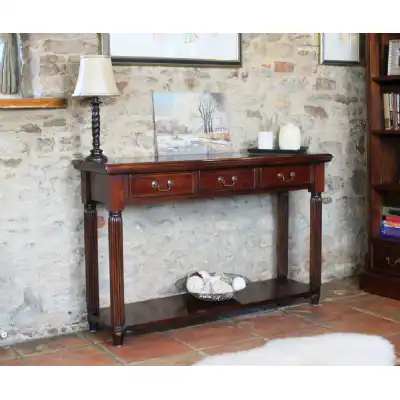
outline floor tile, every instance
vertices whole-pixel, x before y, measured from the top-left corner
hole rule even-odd
[[[297,337],[301,337],[312,336],[330,333],[331,331],[327,328],[316,326],[318,327],[314,327],[306,328],[302,330],[295,332],[289,332],[275,336],[275,338],[280,338]]]
[[[400,301],[375,295],[369,294],[363,294],[365,295],[351,297],[340,300],[344,304],[346,304],[351,307],[355,307],[365,309],[370,306],[375,305],[387,306],[400,308]]]
[[[239,324],[244,328],[246,328],[261,336],[270,338],[292,332],[296,332],[316,325],[315,323],[296,316],[287,314],[281,315],[271,314],[273,315],[265,315],[257,317],[253,317],[248,319],[242,319]]]
[[[366,312],[371,313],[395,321],[400,322],[400,301],[379,297],[377,296],[369,295],[362,298],[356,299],[346,299],[346,304],[355,309]]]
[[[213,355],[241,351],[248,350],[259,347],[263,346],[267,341],[266,339],[262,338],[256,338],[248,340],[239,342],[237,342],[223,345],[201,350],[208,355]]]
[[[359,315],[360,311],[355,310],[348,306],[348,305],[341,302],[328,302],[315,306],[306,304],[291,308],[285,310],[286,313],[307,319],[316,323],[323,324],[335,321],[354,317]]]
[[[86,331],[81,332],[81,335],[85,337],[88,340],[94,343],[99,343],[107,341],[111,341],[111,333],[108,331],[99,331],[95,333],[93,333],[88,330]]]
[[[172,336],[196,349],[201,349],[215,346],[248,339],[255,337],[255,335],[248,331],[237,327],[236,324],[228,322],[217,322],[215,323],[208,323],[203,325],[191,327],[173,331],[171,332]]]
[[[349,277],[344,279],[336,280],[326,283],[322,285],[321,296],[321,301],[331,301],[357,295],[363,293],[359,288],[358,279],[357,275],[354,277]]]
[[[148,360],[130,365],[134,366],[190,366],[204,358],[204,356],[198,352],[192,352],[187,354],[161,358]]]
[[[0,348],[0,362],[3,361],[17,358],[18,356],[18,354],[10,347],[4,347]]]
[[[7,360],[4,360],[0,361],[0,367],[3,366],[20,366],[24,365],[22,359],[11,359]]]
[[[346,318],[340,321],[330,322],[326,324],[329,329],[335,332],[349,332],[371,334],[386,336],[392,335],[400,333],[400,324],[395,322],[391,321],[375,316],[359,312],[359,316],[354,316],[351,318]]]
[[[192,349],[185,345],[175,340],[164,333],[157,333],[153,334],[149,334],[135,337],[126,338],[124,341],[123,346],[117,347],[112,345],[112,343],[101,343],[99,344],[120,359],[127,363],[132,363],[155,358],[159,358],[188,353],[192,351]]]
[[[101,349],[91,346],[87,346],[68,350],[63,350],[51,353],[35,355],[24,358],[24,364],[32,366],[104,366],[121,365],[118,362]]]
[[[12,346],[21,356],[28,356],[36,354],[48,353],[53,351],[69,349],[76,347],[88,345],[90,343],[85,339],[76,334],[71,335],[67,335],[44,339],[30,341]]]

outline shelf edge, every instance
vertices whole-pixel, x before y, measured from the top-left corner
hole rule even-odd
[[[67,98],[48,98],[30,98],[0,99],[0,109],[58,109],[67,107]]]

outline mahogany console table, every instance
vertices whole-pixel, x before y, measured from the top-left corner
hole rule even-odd
[[[206,319],[212,319],[224,312],[256,307],[300,297],[309,298],[313,305],[319,302],[321,279],[322,193],[324,189],[324,167],[333,157],[329,154],[321,154],[250,156],[246,154],[175,157],[156,157],[109,161],[104,164],[80,160],[73,160],[74,167],[81,171],[81,190],[84,207],[84,223],[87,309],[89,326],[93,332],[103,327],[111,330],[114,345],[122,345],[125,332],[187,325]],[[271,193],[276,192],[278,197],[277,218],[277,279],[250,283],[234,300],[218,304],[202,302],[184,294],[126,304],[124,298],[123,224],[122,215],[125,206],[237,195]],[[310,207],[310,282],[307,284],[288,279],[288,192],[293,190],[307,190],[311,192]],[[109,212],[108,227],[110,282],[110,307],[99,309],[97,203],[105,204]]]

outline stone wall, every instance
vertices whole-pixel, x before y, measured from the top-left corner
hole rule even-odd
[[[207,69],[160,67],[115,67],[115,75],[122,96],[103,102],[101,110],[103,148],[108,157],[154,154],[151,91],[218,91],[226,93],[236,149],[244,148],[255,141],[257,132],[264,128],[269,118],[279,117],[279,123],[295,122],[300,125],[312,152],[331,152],[335,159],[326,167],[326,190],[323,211],[323,281],[352,274],[362,265],[366,247],[365,204],[366,161],[362,121],[365,115],[364,70],[360,67],[330,67],[318,65],[317,34],[243,34],[244,66],[240,69]],[[75,154],[87,154],[91,144],[90,105],[71,100],[67,110],[38,110],[0,111],[0,205],[2,212],[0,218],[0,326],[10,334],[3,344],[85,328],[83,240],[83,215],[80,201],[78,173],[69,165]],[[167,295],[174,292],[174,281],[195,268],[242,273],[254,280],[273,276],[275,268],[275,200],[273,196],[262,195],[151,206],[127,209],[124,217],[126,300],[132,301]],[[25,43],[25,79],[29,79],[31,94],[48,96],[69,95],[73,90],[79,66],[79,55],[95,53],[98,48],[96,34],[28,34]],[[293,277],[306,281],[308,265],[309,194],[305,192],[290,195],[290,263]],[[107,224],[101,223],[99,229],[101,304],[108,304]],[[100,208],[100,218],[107,215]]]

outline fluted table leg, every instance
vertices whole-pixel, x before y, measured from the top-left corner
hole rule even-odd
[[[312,304],[317,305],[320,299],[321,281],[322,247],[322,200],[321,193],[317,192],[313,192],[310,201],[310,280],[311,302]]]
[[[123,253],[123,228],[122,211],[110,211],[108,219],[109,251],[110,285],[110,305],[113,342],[116,346],[122,345],[123,340],[125,319],[124,298],[124,276]]]
[[[93,202],[87,202],[84,207],[84,231],[85,253],[86,288],[86,298],[89,327],[92,332],[98,331],[98,323],[92,321],[92,315],[99,316],[99,285],[98,262],[98,244],[97,221],[97,215],[96,204]]]

